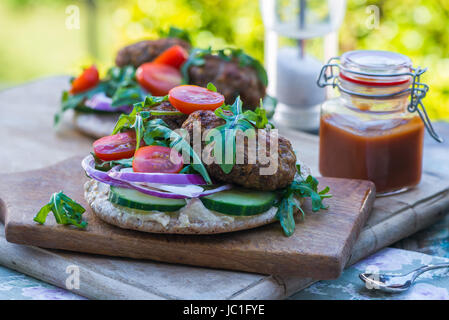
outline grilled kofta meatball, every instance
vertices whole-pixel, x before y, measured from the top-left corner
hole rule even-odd
[[[206,130],[212,129],[224,124],[225,124],[225,120],[222,119],[216,116],[214,112],[209,110],[199,110],[190,114],[185,122],[183,123],[181,128],[186,130],[190,139],[189,143],[192,143],[193,135],[194,133],[195,123],[197,123],[199,129],[201,129],[201,140],[203,135]],[[202,146],[204,148],[204,142]]]
[[[167,115],[151,116],[150,119],[154,119],[159,118],[163,120],[172,130],[179,129],[187,118],[189,116],[187,115],[184,114],[180,115]],[[165,101],[157,105],[156,105],[146,109],[148,110],[171,111],[179,111],[171,105],[169,101]]]
[[[269,167],[269,163],[264,165],[259,162],[258,158],[254,164],[248,164],[248,148],[245,142],[243,164],[235,164],[230,173],[225,174],[217,163],[208,164],[207,169],[211,177],[221,181],[240,185],[246,188],[261,190],[274,190],[286,187],[292,182],[296,173],[296,156],[288,139],[278,135],[277,169],[271,174],[261,174],[260,169]],[[266,143],[266,153],[267,159],[270,155],[269,153],[270,147],[270,136],[272,132],[265,130],[258,130],[258,141],[256,145],[256,152],[258,152],[259,145],[259,141],[264,141],[260,139],[265,139]],[[276,160],[273,157],[271,161]]]
[[[205,164],[210,176],[219,181],[240,185],[247,188],[261,190],[274,190],[286,187],[292,182],[296,173],[296,156],[290,142],[284,137],[278,136],[277,164],[277,168],[273,174],[267,175],[261,174],[260,169],[269,166],[271,162],[263,165],[257,158],[255,163],[248,163],[248,154],[249,150],[247,140],[245,142],[243,160],[243,164],[235,164],[230,173],[225,174],[217,163]],[[224,120],[218,117],[211,111],[202,110],[194,112],[189,116],[182,126],[192,136],[194,122],[199,121],[203,132],[206,130],[214,128],[220,125],[224,124]],[[266,156],[269,157],[270,145],[270,137],[275,133],[272,131],[262,130],[258,130],[258,141],[264,141],[260,139],[265,139],[266,143]],[[257,156],[259,148],[259,142],[255,144],[256,150],[252,150]]]
[[[164,51],[172,46],[177,45],[181,46],[187,50],[190,50],[190,44],[185,41],[181,39],[175,38],[165,38],[157,40],[149,40],[141,41],[123,48],[119,51],[116,57],[115,62],[117,66],[122,67],[128,65],[132,65],[137,68],[137,67],[146,62],[150,62],[153,60]]]
[[[209,82],[213,83],[217,87],[217,91],[224,95],[226,104],[232,104],[240,94],[244,108],[253,110],[259,105],[260,99],[264,97],[266,93],[266,88],[258,77],[257,72],[252,68],[247,66],[241,67],[236,59],[230,61],[226,61],[217,56],[211,55],[204,56],[205,64],[200,66],[193,66],[189,68],[189,83],[192,84],[206,87]]]

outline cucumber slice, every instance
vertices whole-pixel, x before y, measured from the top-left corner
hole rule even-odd
[[[272,192],[259,191],[240,188],[220,192],[200,198],[205,207],[211,210],[230,215],[243,216],[247,216],[259,214],[264,212],[271,208],[274,204],[276,199],[276,194]]]
[[[120,188],[111,186],[109,194],[109,201],[116,204],[130,208],[149,211],[155,210],[156,211],[176,211],[186,205],[186,201],[183,199],[169,199],[163,198],[147,195],[132,189]]]

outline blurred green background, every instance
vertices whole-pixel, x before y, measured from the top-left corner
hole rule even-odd
[[[79,73],[80,67],[95,62],[103,71],[113,63],[116,51],[122,46],[145,38],[155,38],[171,25],[190,30],[195,45],[205,47],[211,45],[216,48],[232,45],[241,47],[263,62],[263,48],[264,30],[260,13],[258,0],[120,0],[70,0],[1,0],[0,8],[0,88],[6,87],[43,76]],[[430,68],[423,80],[432,88],[424,101],[432,119],[449,119],[449,0],[414,0],[388,1],[348,0],[346,16],[339,35],[340,52],[356,49],[376,49],[396,51],[408,55],[416,64]],[[380,8],[380,27],[370,30],[366,24],[368,14],[366,7],[373,4]],[[66,26],[67,18],[72,12],[69,6],[79,7],[80,29]],[[312,51],[317,50],[311,42]]]

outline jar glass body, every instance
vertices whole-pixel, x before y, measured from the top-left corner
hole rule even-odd
[[[387,99],[371,98],[363,98],[342,92],[339,97],[325,101],[321,106],[320,129],[320,142],[319,165],[320,173],[324,176],[369,180],[375,183],[378,194],[391,194],[406,190],[418,184],[421,178],[422,168],[424,126],[419,115],[407,111],[410,95],[406,94]],[[361,86],[357,84],[341,83],[352,91],[365,92],[370,91],[380,93],[398,92],[398,86],[380,87]],[[410,83],[404,83],[399,86],[407,87]]]

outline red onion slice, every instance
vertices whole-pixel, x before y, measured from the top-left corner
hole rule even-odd
[[[131,112],[133,107],[125,105],[126,106],[113,107],[111,106],[112,100],[112,99],[106,96],[105,93],[101,92],[94,95],[89,99],[87,99],[84,103],[85,106],[94,110],[109,112],[122,112],[129,113]]]
[[[200,196],[204,196],[212,194],[223,191],[227,190],[232,189],[232,185],[230,184],[225,184],[227,185],[223,185],[216,188],[207,190],[202,192]]]
[[[167,190],[174,190],[180,187],[179,184],[171,186],[155,183],[149,184],[147,183],[150,188],[148,188],[141,184],[136,182],[121,180],[113,177],[117,173],[128,174],[131,172],[121,172],[115,171],[119,168],[117,166],[107,172],[102,171],[95,169],[95,160],[91,154],[83,159],[81,164],[87,175],[98,181],[109,185],[123,188],[134,189],[145,194],[162,198],[180,199],[201,197],[207,195],[226,190],[231,189],[233,185],[225,185],[212,189],[201,192],[197,191],[200,186],[194,186],[197,188],[189,188],[186,186],[185,192],[179,191],[179,193],[159,191],[154,188],[160,187]],[[189,183],[190,185],[194,185],[193,183]]]
[[[128,182],[149,183],[171,184],[176,185],[185,185],[189,184],[200,185],[205,185],[206,183],[200,175],[194,174],[153,173],[130,172],[126,172],[120,171],[121,172],[114,171],[107,174],[112,178],[117,179]]]

